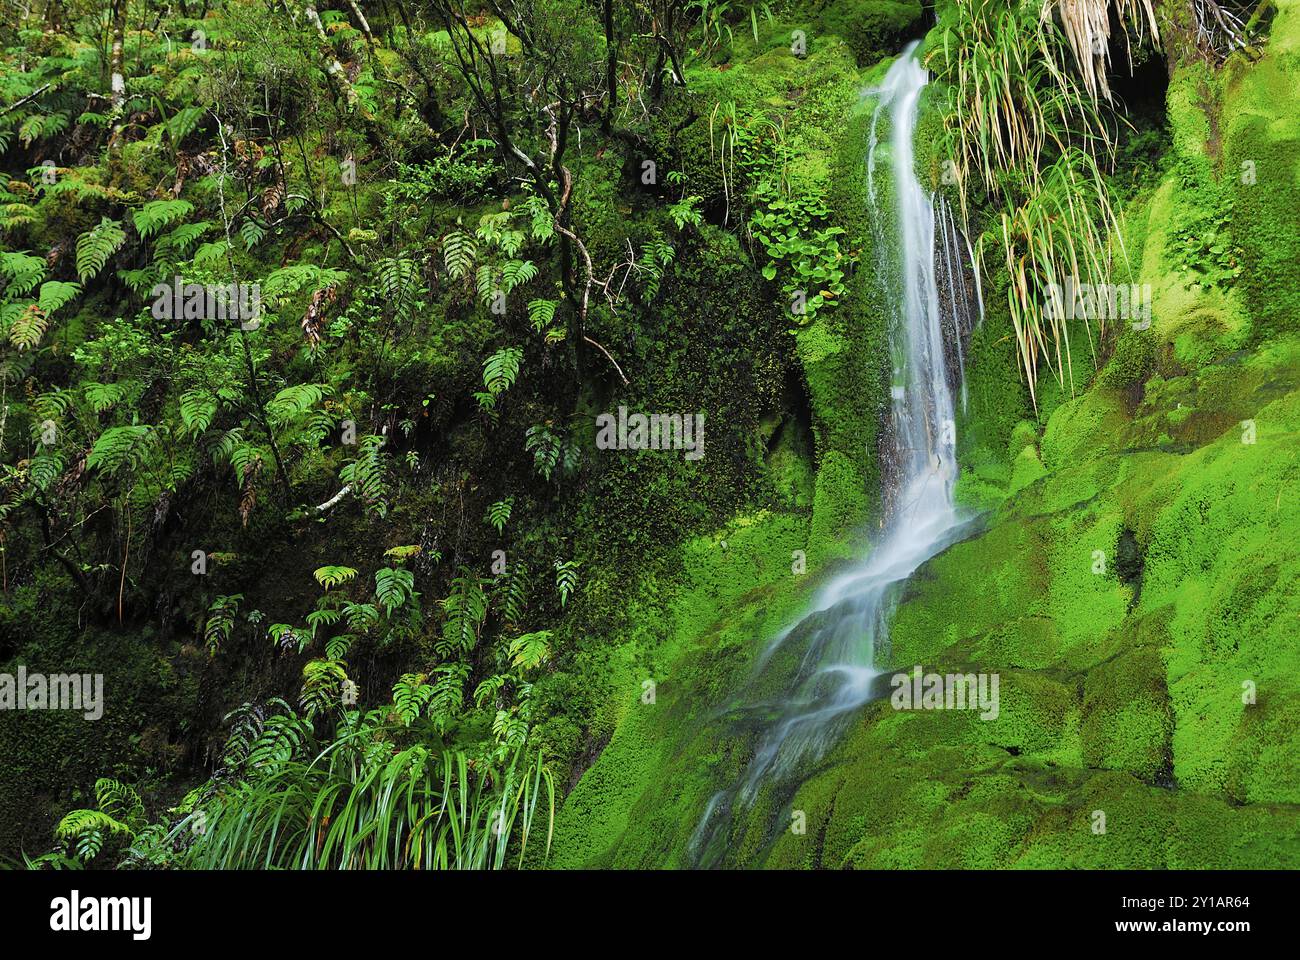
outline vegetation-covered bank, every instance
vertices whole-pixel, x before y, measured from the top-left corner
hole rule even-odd
[[[739,775],[754,748],[726,709],[766,642],[801,617],[816,587],[863,558],[889,519],[890,330],[880,273],[888,259],[864,179],[876,84],[910,40],[931,72],[916,140],[918,176],[947,202],[981,256],[985,318],[962,345],[967,403],[957,422],[961,495],[979,531],[933,559],[909,582],[895,615],[888,665],[999,673],[1001,720],[869,706],[793,795],[766,792],[728,845],[731,866],[1271,866],[1300,860],[1295,518],[1300,389],[1300,132],[1287,112],[1300,84],[1300,7],[1271,1],[1241,20],[1241,46],[1203,28],[1204,1],[1117,4],[1107,96],[1074,56],[1068,20],[1050,3],[789,0],[725,5],[661,0],[458,0],[369,4],[49,0],[0,27],[0,673],[103,675],[103,717],[55,709],[0,709],[0,857],[41,866],[284,867],[690,866],[692,836],[713,793]],[[1150,323],[1051,323],[1037,292],[1070,257],[1083,276],[1152,285]],[[598,443],[598,417],[621,412],[704,417],[696,445],[649,451]],[[989,80],[969,67],[1029,55],[1009,104],[972,109]],[[772,831],[799,810],[807,830]],[[1041,57],[1072,65],[1058,82]],[[1125,34],[1138,76],[1125,79]]]

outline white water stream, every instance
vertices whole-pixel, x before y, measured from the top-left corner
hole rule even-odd
[[[945,207],[937,208],[914,174],[913,140],[919,101],[929,76],[914,56],[914,43],[892,65],[879,88],[867,92],[876,99],[867,152],[868,197],[876,225],[893,224],[892,236],[882,236],[881,276],[894,309],[890,334],[893,363],[889,441],[882,452],[891,478],[889,525],[866,561],[823,587],[808,615],[767,646],[755,669],[756,682],[776,660],[794,668],[793,679],[785,681],[779,699],[751,705],[762,715],[755,752],[739,781],[713,796],[691,840],[691,854],[700,866],[715,863],[722,857],[730,821],[747,811],[764,784],[791,787],[837,741],[854,712],[878,695],[876,656],[885,646],[899,586],[922,564],[960,537],[964,523],[952,499],[956,477],[954,400],[947,351],[953,351],[953,379],[964,396],[962,349],[974,309],[962,254],[970,254]],[[877,160],[882,147],[887,147],[890,180],[878,183]],[[876,134],[887,117],[889,143],[879,143]]]

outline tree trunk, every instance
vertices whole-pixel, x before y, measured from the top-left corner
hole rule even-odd
[[[124,54],[124,34],[127,11],[127,0],[114,0],[111,11],[110,89],[112,106],[115,110],[120,107],[125,97]]]

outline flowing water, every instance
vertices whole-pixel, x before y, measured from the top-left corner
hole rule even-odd
[[[774,640],[761,655],[739,704],[729,712],[748,721],[757,746],[739,780],[712,797],[692,838],[689,850],[697,866],[717,865],[725,858],[730,829],[750,811],[760,790],[768,786],[790,795],[810,768],[837,741],[858,709],[880,695],[885,675],[875,664],[887,652],[888,628],[900,586],[920,565],[962,536],[965,524],[952,500],[956,477],[954,385],[965,402],[961,345],[970,330],[979,298],[965,243],[943,201],[933,202],[914,173],[913,139],[920,97],[928,77],[914,56],[915,43],[893,64],[879,88],[867,92],[877,99],[867,149],[867,191],[882,254],[878,268],[894,311],[890,334],[893,368],[889,433],[882,452],[890,479],[885,495],[889,521],[866,562],[832,581],[818,595],[809,614]],[[888,177],[876,165],[887,151]],[[889,131],[887,144],[877,138],[883,126]]]

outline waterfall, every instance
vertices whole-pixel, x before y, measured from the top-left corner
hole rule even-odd
[[[950,209],[931,200],[914,173],[913,141],[920,95],[929,78],[910,45],[888,71],[880,87],[867,92],[877,99],[867,147],[867,196],[880,241],[879,274],[891,305],[890,346],[893,363],[889,430],[880,452],[889,469],[888,522],[882,537],[865,562],[824,586],[805,618],[773,640],[760,656],[733,716],[751,719],[757,747],[739,780],[712,796],[692,837],[689,852],[698,866],[713,866],[723,860],[730,827],[751,810],[760,791],[767,786],[792,796],[804,773],[835,744],[858,709],[878,696],[885,674],[875,666],[878,655],[887,654],[888,630],[900,585],[923,563],[960,537],[964,525],[952,498],[956,478],[954,384],[964,393],[964,363],[960,347],[972,324],[971,286],[977,283]],[[889,186],[877,182],[880,125],[888,120]]]

